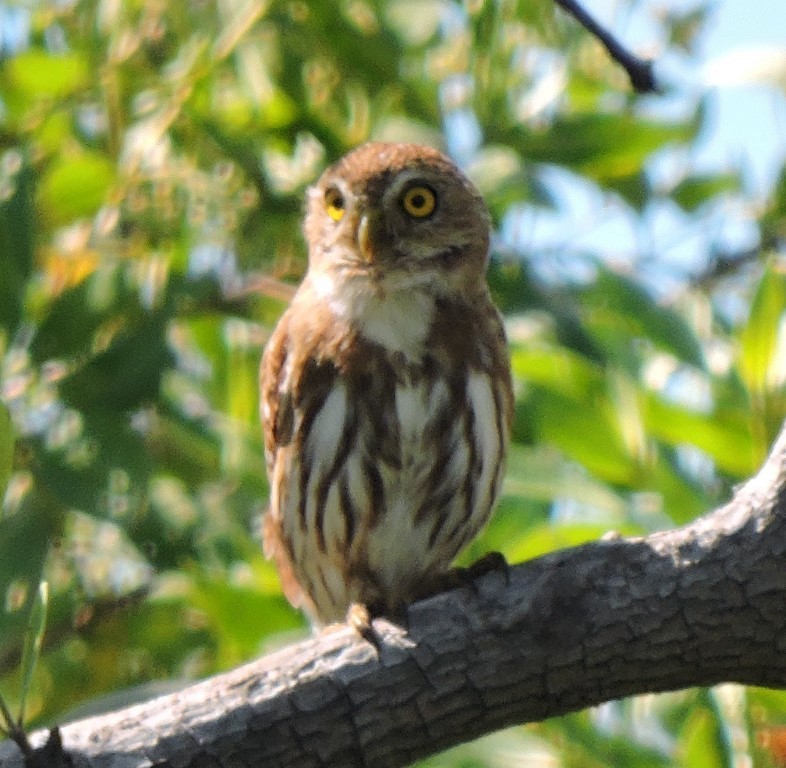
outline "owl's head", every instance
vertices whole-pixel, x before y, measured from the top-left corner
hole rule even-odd
[[[470,289],[483,280],[488,257],[490,220],[487,208],[479,192],[455,164],[436,149],[418,145],[391,143],[368,143],[348,154],[327,170],[308,193],[305,234],[309,249],[309,271],[351,276],[364,275],[400,286],[431,285],[448,289]]]

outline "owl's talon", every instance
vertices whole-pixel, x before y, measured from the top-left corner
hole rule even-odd
[[[376,649],[377,655],[381,654],[382,646],[382,638],[373,626],[371,615],[366,605],[359,603],[352,603],[347,611],[346,620],[346,624],[356,632],[358,636],[370,644]]]
[[[430,579],[417,595],[415,599],[424,599],[456,588],[467,588],[472,590],[475,595],[480,595],[476,580],[489,573],[499,571],[503,573],[506,588],[510,583],[510,566],[502,553],[494,551],[487,553],[467,567],[455,567]]]
[[[504,555],[498,551],[492,551],[485,554],[465,569],[467,574],[474,584],[475,580],[489,573],[494,572],[501,571],[504,577],[506,587],[510,585],[510,565]]]

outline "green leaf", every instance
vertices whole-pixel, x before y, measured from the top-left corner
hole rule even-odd
[[[776,383],[772,378],[777,369],[782,369],[781,355],[775,355],[778,350],[778,341],[781,318],[786,307],[786,273],[771,262],[767,266],[754,296],[748,321],[740,334],[740,351],[739,368],[740,374],[748,389],[753,395],[762,395]]]
[[[118,467],[128,472],[131,481],[141,486],[145,484],[152,470],[152,460],[146,448],[143,436],[131,427],[131,420],[127,413],[113,409],[93,408],[82,413],[85,438],[96,446],[95,450],[99,463],[107,468]]]
[[[61,508],[53,504],[47,496],[34,489],[25,496],[17,510],[12,514],[0,519],[0,657],[19,645],[27,624],[27,611],[33,603],[35,586],[40,582],[44,563],[52,540],[60,532],[62,524]]]
[[[760,224],[762,231],[761,238],[763,242],[776,242],[786,237],[786,165],[781,170],[769,196],[767,209],[761,219]]]
[[[740,191],[740,179],[737,173],[726,173],[714,175],[704,174],[691,176],[685,179],[672,190],[670,197],[682,208],[687,211],[692,212],[718,195],[724,193]]]
[[[529,448],[512,445],[509,452],[503,492],[506,496],[551,503],[559,499],[572,499],[592,507],[602,513],[609,521],[608,525],[619,525],[625,521],[626,505],[620,495],[606,485],[599,482],[580,468],[564,460],[556,451],[540,446]]]
[[[692,138],[697,128],[697,122],[671,123],[646,120],[631,114],[586,112],[578,114],[562,114],[542,130],[532,130],[520,125],[509,127],[490,125],[485,126],[488,140],[508,145],[518,150],[532,162],[552,163],[572,168],[602,181],[631,176],[640,171],[643,164],[654,151],[670,143],[685,142]]]
[[[219,651],[224,658],[218,662],[224,667],[236,664],[254,654],[264,636],[272,631],[290,630],[302,625],[302,618],[287,605],[280,592],[269,594],[257,589],[255,585],[244,586],[232,584],[224,580],[203,578],[198,580],[190,597],[192,609],[200,610],[211,625],[218,644]],[[265,616],[264,627],[254,617]]]
[[[142,436],[132,429],[127,412],[108,409],[95,408],[81,412],[82,428],[78,446],[73,440],[63,449],[52,449],[37,441],[28,441],[34,456],[34,473],[38,483],[65,506],[82,510],[97,516],[113,513],[113,471],[120,470],[127,514],[134,519],[134,515],[139,509],[154,463]]]
[[[656,492],[662,501],[662,508],[653,510],[652,514],[648,516],[651,522],[649,526],[650,531],[667,527],[674,524],[680,525],[694,519],[705,512],[715,499],[711,499],[687,481],[675,465],[674,461],[664,451],[657,453],[653,463],[648,469],[641,486],[645,490]]]
[[[211,433],[200,421],[187,419],[177,410],[164,405],[157,410],[147,435],[147,449],[152,459],[157,467],[180,478],[185,482],[194,486],[214,479],[220,476],[221,466],[220,443],[216,435]]]
[[[12,472],[14,452],[15,448],[15,437],[14,430],[9,411],[2,401],[0,401],[0,518],[2,518],[2,500],[5,494],[6,488]]]
[[[20,726],[24,724],[25,709],[35,667],[40,654],[45,627],[49,595],[48,585],[47,581],[41,581],[30,611],[23,649],[22,661],[21,665],[22,679],[18,722]]]
[[[43,214],[51,225],[56,226],[68,223],[78,218],[94,214],[106,198],[106,194],[115,177],[115,166],[104,157],[94,153],[83,153],[76,156],[58,159],[47,169],[42,178],[38,190],[38,200]]]
[[[100,457],[77,464],[72,461],[66,450],[50,451],[36,441],[34,447],[36,458],[34,473],[37,483],[64,506],[84,510],[91,513],[97,512],[105,495],[107,467],[103,465]]]
[[[530,274],[525,264],[510,262],[501,263],[492,260],[488,272],[488,279],[495,302],[503,313],[510,314],[530,310],[542,310],[553,322],[552,337],[561,344],[596,362],[603,362],[606,358],[604,352],[583,326],[577,314],[574,300],[561,294],[547,292]]]
[[[19,155],[20,171],[3,180],[9,184],[14,191],[7,198],[0,200],[0,290],[0,326],[5,326],[10,334],[15,330],[21,318],[27,283],[33,270],[34,255],[35,214],[33,201],[34,191],[34,173]],[[11,152],[8,152],[4,159],[7,164]]]
[[[164,371],[174,362],[165,337],[166,321],[164,317],[151,316],[133,328],[122,331],[105,350],[95,355],[82,366],[60,382],[60,393],[66,402],[79,410],[104,409],[127,410],[132,409],[157,396]]]
[[[720,766],[730,765],[728,751],[724,746],[725,738],[723,732],[725,724],[707,708],[695,708],[687,721],[680,737],[679,752],[679,765],[689,768],[716,768]]]
[[[598,718],[588,710],[545,721],[540,727],[543,732],[550,735],[550,741],[559,745],[560,764],[568,768],[673,768],[672,760],[661,749],[641,743],[629,735],[622,725],[636,721],[625,709],[627,703],[623,701],[621,714],[616,708],[611,716],[613,727],[599,727]]]
[[[564,523],[557,525],[549,522],[530,529],[526,538],[505,550],[506,558],[513,562],[521,562],[532,559],[557,550],[579,546],[586,543],[597,540],[610,530],[610,526],[594,523]],[[630,531],[626,530],[619,533],[627,533]],[[618,525],[614,530],[619,530]]]
[[[651,200],[652,191],[650,182],[646,174],[643,170],[640,169],[628,175],[621,175],[611,179],[606,180],[606,186],[617,193],[626,202],[639,213],[643,211],[647,204]]]
[[[700,343],[690,327],[676,311],[659,304],[643,289],[632,280],[601,266],[595,283],[585,292],[585,318],[587,323],[606,344],[611,352],[624,357],[628,355],[632,339],[639,339],[650,342],[654,346],[670,353],[676,357],[699,368],[704,368],[704,358]]]
[[[542,344],[527,346],[513,343],[510,350],[512,370],[515,376],[526,382],[536,383],[551,390],[576,399],[590,398],[603,391],[606,385],[605,374],[601,367],[592,361],[564,347],[549,346]]]
[[[18,92],[30,97],[43,98],[41,97],[60,98],[74,92],[85,84],[89,75],[88,64],[82,56],[73,52],[52,55],[40,49],[31,49],[11,58],[5,65],[5,75],[9,86]]]
[[[2,696],[0,696],[0,736],[6,738],[15,730],[16,724],[12,715]]]
[[[761,458],[758,448],[758,443],[754,441],[751,430],[749,414],[742,412],[719,411],[709,414],[696,412],[664,401],[652,392],[644,395],[642,404],[646,426],[649,433],[672,446],[691,445],[698,447],[714,460],[721,470],[736,478],[746,478],[755,471]]]
[[[514,349],[512,356],[513,371],[529,386],[520,417],[530,426],[528,432],[556,446],[567,455],[607,482],[637,487],[647,455],[636,393],[631,380],[611,369],[607,372],[568,351],[536,348],[528,350]],[[603,440],[592,440],[593,435],[603,435]]]
[[[72,356],[89,354],[94,345],[94,335],[104,326],[114,326],[123,321],[130,323],[138,322],[145,313],[140,303],[139,288],[132,280],[128,271],[120,268],[100,268],[80,283],[64,291],[54,299],[49,308],[48,314],[41,320],[30,345],[30,351],[34,361],[39,364],[51,359],[67,359]]]
[[[552,391],[533,387],[533,394],[529,404],[534,424],[533,429],[540,439],[552,444],[606,482],[624,485],[635,485],[640,470],[639,457],[631,453],[621,432],[618,414],[608,398],[600,397],[593,401],[581,402]],[[602,439],[591,439],[591,436],[602,436]]]

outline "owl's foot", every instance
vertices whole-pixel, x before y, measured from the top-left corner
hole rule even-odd
[[[510,582],[510,566],[503,554],[497,551],[486,553],[468,567],[454,567],[451,572],[458,586],[469,588],[477,596],[479,592],[477,584],[477,580],[483,576],[493,572],[502,572],[506,588]]]
[[[502,572],[505,579],[505,587],[509,586],[510,582],[510,565],[503,554],[497,551],[493,551],[485,554],[465,569],[457,569],[465,572],[469,580],[474,584],[475,580],[491,572]]]
[[[376,650],[378,656],[381,653],[382,645],[382,638],[373,626],[371,613],[367,605],[360,603],[351,603],[346,616],[346,624],[356,632],[360,638],[371,644]]]
[[[502,553],[498,552],[489,552],[484,555],[467,567],[456,567],[428,579],[416,595],[415,600],[424,599],[456,588],[470,588],[476,595],[478,592],[476,581],[480,577],[492,572],[501,571],[505,579],[505,585],[509,586],[510,576],[510,566]]]

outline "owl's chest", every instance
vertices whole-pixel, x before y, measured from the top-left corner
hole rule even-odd
[[[434,312],[434,301],[432,297],[423,292],[398,292],[393,295],[373,295],[364,297],[364,301],[356,302],[351,312],[351,319],[359,332],[369,341],[379,345],[388,352],[401,354],[410,361],[416,361],[423,356]]]
[[[429,472],[436,457],[436,448],[441,432],[452,427],[456,418],[455,411],[451,414],[456,405],[443,378],[411,377],[406,373],[400,374],[385,411],[385,429],[397,442],[397,459],[393,464],[394,474],[398,473],[400,481],[406,486],[411,483],[418,484],[421,474]]]
[[[403,356],[410,362],[416,362],[423,356],[435,313],[435,299],[432,291],[423,286],[404,288],[391,278],[381,282],[370,280],[366,276],[336,279],[331,275],[319,275],[312,278],[316,295],[324,302],[337,323],[347,325],[365,341],[379,346],[387,353]]]

